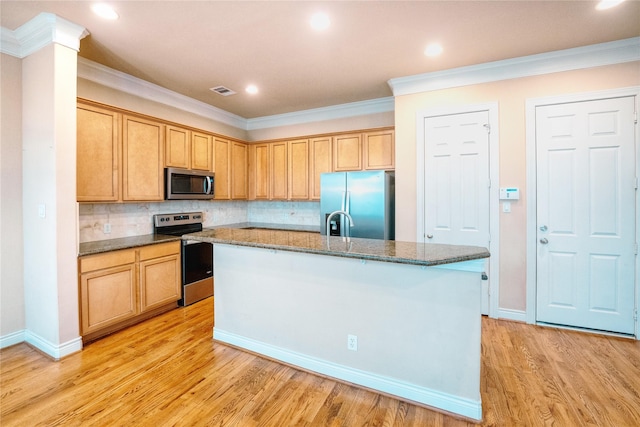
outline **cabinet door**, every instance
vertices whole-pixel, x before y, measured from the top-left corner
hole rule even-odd
[[[245,143],[234,141],[231,147],[231,199],[247,199],[248,197],[247,191],[248,187],[247,182],[247,146]]]
[[[214,184],[214,199],[230,199],[230,161],[231,143],[227,140],[216,138],[214,140],[215,161],[214,164],[215,169]]]
[[[169,167],[184,168],[189,168],[191,153],[190,146],[191,132],[185,129],[169,125],[167,125],[165,134],[165,166]]]
[[[164,163],[164,139],[163,124],[133,116],[123,116],[123,201],[160,201],[164,199],[163,167]]]
[[[310,162],[309,171],[310,195],[312,200],[320,200],[320,175],[323,173],[333,172],[332,165],[332,137],[322,137],[318,138],[310,139]]]
[[[362,153],[361,134],[346,134],[333,137],[333,153],[334,159],[333,163],[335,171],[356,171],[362,169]]]
[[[77,169],[77,202],[104,202],[120,200],[120,128],[121,114],[109,110],[87,105],[79,104],[77,108],[77,153],[76,157]]]
[[[291,200],[309,200],[309,142],[306,138],[302,140],[290,141],[288,144],[288,178],[289,182],[288,189],[288,198]]]
[[[264,143],[260,144],[253,144],[249,145],[249,169],[248,173],[249,185],[249,200],[263,199],[269,199],[270,173],[270,161],[269,154],[270,144]]]
[[[391,170],[395,168],[395,139],[393,130],[387,130],[383,131],[363,133],[364,170]]]
[[[144,312],[171,302],[175,302],[181,297],[180,254],[175,254],[143,261],[140,261],[140,276],[139,280],[140,286],[140,311]]]
[[[135,317],[138,313],[136,299],[135,263],[112,267],[81,274],[80,278],[81,316],[81,335],[85,335],[121,321]]]
[[[288,146],[287,142],[270,143],[271,165],[271,199],[287,199],[288,193],[288,180],[287,176],[288,170],[288,164],[287,160],[288,154]]]
[[[196,170],[211,171],[213,168],[213,160],[212,137],[209,135],[197,132],[192,132],[191,137],[191,161],[190,168]]]

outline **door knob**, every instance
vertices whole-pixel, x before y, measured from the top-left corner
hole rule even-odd
[[[548,244],[548,239],[546,238],[542,238],[539,240],[541,244]]]
[[[540,231],[544,232],[548,230],[546,229],[548,229],[546,225],[543,225],[539,227]]]
[[[429,239],[432,239],[433,237],[433,235],[431,234],[427,234],[427,236],[425,236]]]

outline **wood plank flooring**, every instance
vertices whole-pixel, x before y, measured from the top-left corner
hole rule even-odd
[[[85,346],[83,351],[55,363],[24,343],[0,351],[0,422],[2,426],[377,426],[472,426],[476,424],[403,401],[289,367],[213,341],[211,337],[213,312],[212,298],[187,307],[180,308]],[[640,342],[630,340],[482,318],[482,391],[484,426],[640,426]]]

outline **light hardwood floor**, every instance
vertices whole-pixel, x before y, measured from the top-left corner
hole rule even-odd
[[[212,298],[185,308],[180,308],[85,346],[83,351],[55,363],[24,343],[0,351],[0,425],[5,426],[302,426],[471,426],[476,424],[386,396],[298,370],[216,342],[212,340]],[[640,426],[640,342],[483,318],[482,376],[483,426]]]

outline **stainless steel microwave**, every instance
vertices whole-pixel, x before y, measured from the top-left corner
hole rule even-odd
[[[214,199],[214,174],[211,172],[174,168],[165,168],[165,199],[170,200],[183,200],[210,199]]]

